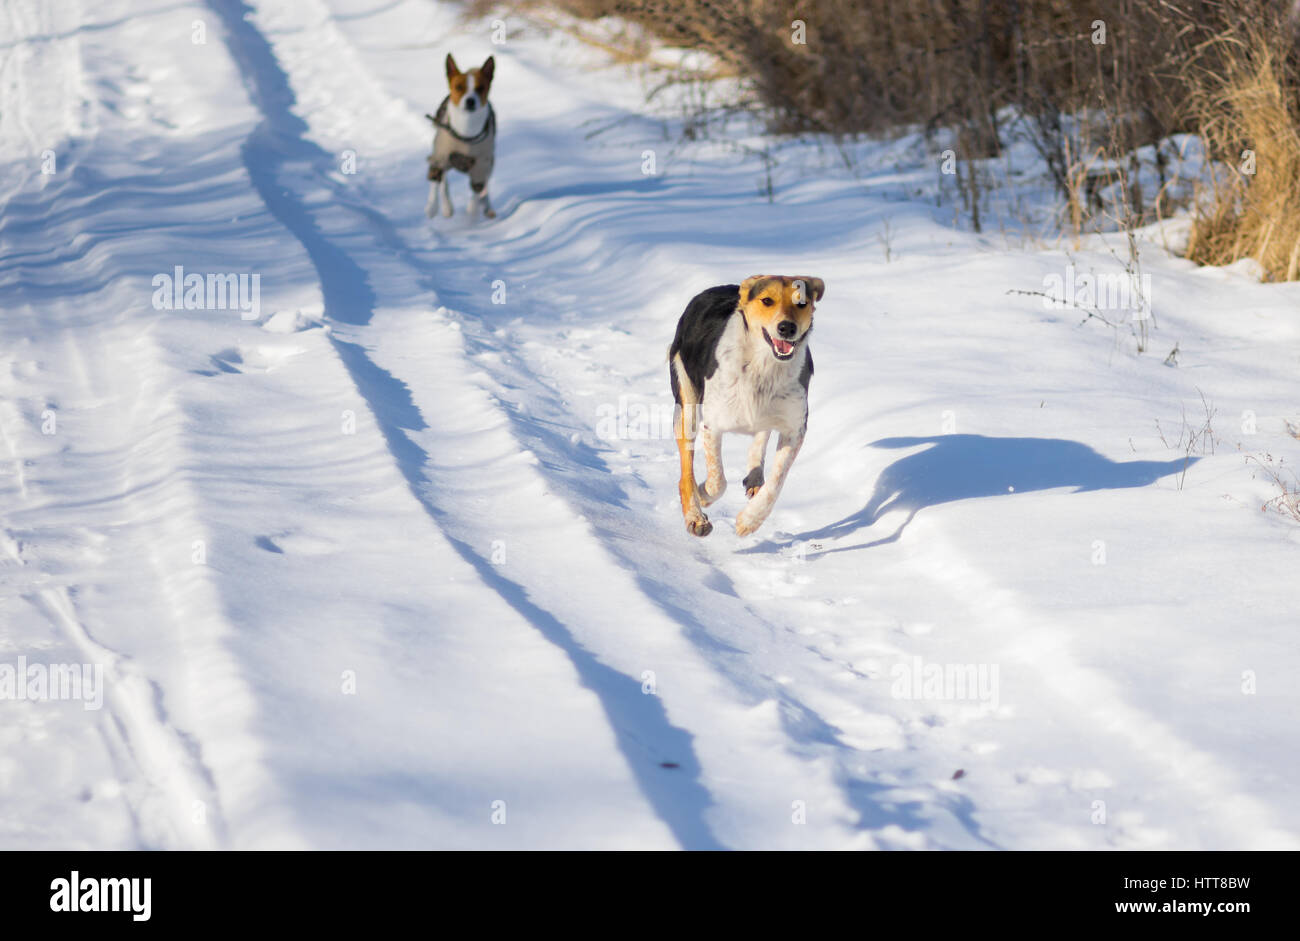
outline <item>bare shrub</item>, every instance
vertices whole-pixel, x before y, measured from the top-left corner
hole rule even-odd
[[[1262,511],[1272,510],[1295,521],[1300,523],[1300,477],[1280,458],[1274,458],[1269,452],[1261,455],[1247,455],[1247,463],[1253,462],[1278,491],[1277,495],[1266,501],[1261,506]]]
[[[729,105],[759,112],[772,132],[842,135],[886,132],[903,126],[953,130],[964,198],[978,230],[981,179],[976,162],[999,154],[1005,134],[998,115],[1014,114],[1024,122],[1067,207],[1068,224],[1075,234],[1105,228],[1127,231],[1167,214],[1164,152],[1156,150],[1157,187],[1148,192],[1140,185],[1136,151],[1180,132],[1202,134],[1216,157],[1239,167],[1243,149],[1256,153],[1254,174],[1239,172],[1207,194],[1189,248],[1191,258],[1217,263],[1255,256],[1273,278],[1300,278],[1300,60],[1296,24],[1299,0],[1095,0],[1081,7],[1075,0],[661,0],[523,0],[516,7],[558,10],[587,21],[614,16],[638,31],[617,46],[621,58],[648,54],[642,36],[710,53],[720,74],[740,78],[740,99]],[[1098,195],[1105,190],[1122,196],[1104,211]],[[473,0],[480,10],[492,0]]]

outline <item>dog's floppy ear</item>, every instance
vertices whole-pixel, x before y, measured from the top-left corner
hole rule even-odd
[[[772,276],[762,275],[755,275],[746,279],[741,283],[739,291],[741,304],[745,304],[752,300],[754,295],[765,287],[773,278]]]
[[[793,279],[795,283],[802,282],[811,294],[814,301],[820,301],[824,295],[825,285],[823,279],[812,277],[804,277],[800,276]]]
[[[446,70],[447,78],[450,79],[460,73],[452,54],[449,53],[446,58]]]
[[[495,65],[493,56],[489,56],[479,70],[480,75],[485,85],[491,83]]]

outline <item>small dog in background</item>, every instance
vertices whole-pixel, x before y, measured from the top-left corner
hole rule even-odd
[[[749,451],[747,473],[743,481],[750,502],[736,518],[736,534],[743,536],[756,531],[769,516],[805,436],[808,414],[807,393],[814,367],[807,340],[813,324],[814,302],[823,298],[825,283],[816,277],[757,276],[740,283],[711,288],[693,298],[680,318],[669,351],[671,388],[678,407],[674,428],[680,460],[679,496],[688,533],[706,537],[713,529],[702,509],[719,499],[727,486],[721,458],[721,436],[726,431],[754,435]],[[705,457],[708,479],[701,485],[695,480],[694,465],[697,432]],[[771,479],[764,479],[764,461],[771,432],[779,433]]]
[[[450,197],[446,170],[454,169],[469,175],[471,189],[470,214],[474,215],[481,206],[487,219],[496,215],[490,205],[487,186],[494,162],[496,128],[494,112],[488,98],[494,71],[494,58],[490,55],[481,67],[461,73],[452,55],[448,54],[445,65],[450,91],[434,115],[425,115],[436,127],[432,151],[427,159],[430,188],[425,213],[432,219],[441,206],[442,216],[450,217],[455,213]]]

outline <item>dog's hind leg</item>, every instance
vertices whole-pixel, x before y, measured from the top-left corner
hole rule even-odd
[[[705,507],[709,506],[722,496],[727,486],[722,460],[721,447],[721,435],[701,423],[699,436],[704,453],[707,469],[707,477],[699,492],[701,505]]]
[[[764,460],[771,432],[767,430],[756,433],[748,453],[747,464],[747,473],[743,481],[747,497],[752,498],[757,494],[764,483]]]
[[[801,429],[796,435],[780,434],[773,462],[773,476],[765,482],[736,519],[736,533],[741,536],[749,535],[758,529],[769,515],[779,495],[792,464],[803,442],[805,430]]]
[[[687,531],[702,538],[712,532],[712,525],[703,511],[694,471],[695,438],[698,425],[699,399],[698,393],[682,366],[680,356],[675,356],[671,365],[674,381],[674,391],[678,405],[674,421],[674,432],[680,460],[679,495]]]

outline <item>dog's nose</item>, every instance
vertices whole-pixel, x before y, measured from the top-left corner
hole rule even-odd
[[[467,111],[471,111],[475,110],[477,106],[477,102],[474,98],[470,97],[465,100],[465,107]]]
[[[778,324],[777,331],[780,337],[787,339],[793,338],[797,332],[797,326],[794,321],[785,320]]]

